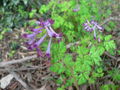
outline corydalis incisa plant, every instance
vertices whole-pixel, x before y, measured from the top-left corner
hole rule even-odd
[[[47,56],[49,59],[51,57],[50,50],[52,39],[53,38],[55,38],[59,40],[60,41],[62,37],[62,36],[61,32],[60,34],[57,34],[53,29],[51,25],[55,22],[51,19],[47,19],[49,20],[43,21],[41,18],[40,20],[36,22],[39,26],[41,28],[31,28],[31,30],[32,34],[23,34],[22,37],[28,39],[28,42],[27,40],[26,44],[29,50],[33,50],[36,49],[37,53],[38,56],[40,56],[38,57],[43,56],[42,52],[39,47],[43,42],[46,37],[49,36],[50,39],[49,40],[48,45],[45,56]],[[42,30],[46,30],[46,32],[40,39],[36,36],[41,33],[42,33]]]
[[[103,32],[104,28],[103,30],[103,26],[102,28],[98,23],[93,20],[92,19],[89,23],[88,19],[87,22],[83,24],[84,28],[84,30],[86,30],[88,32],[94,32],[94,38],[96,41],[97,35],[96,36],[97,32],[97,31],[102,32]],[[98,37],[98,41],[100,42],[100,37]]]

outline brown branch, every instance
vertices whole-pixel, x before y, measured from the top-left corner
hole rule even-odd
[[[117,58],[111,55],[107,52],[104,52],[104,54],[111,58],[115,60],[117,60]]]
[[[37,58],[37,55],[32,55],[34,56],[30,56],[20,59],[16,60],[4,61],[0,63],[0,67],[5,67],[12,64],[21,63],[28,61],[30,61],[32,59]]]
[[[27,83],[22,80],[19,75],[20,74],[15,73],[17,72],[10,71],[10,75],[11,73],[14,77],[25,89],[30,90],[31,89],[27,84]]]
[[[0,71],[4,72],[8,71],[7,72],[10,70],[15,71],[20,71],[29,70],[42,69],[48,68],[48,66],[43,66],[45,67],[41,66],[33,66],[29,67],[25,67],[17,68],[18,69],[14,68],[9,68],[11,67],[4,68],[2,69],[1,67]]]
[[[66,47],[67,49],[74,45],[79,44],[81,42],[79,41],[78,41],[74,43],[70,43],[66,45]]]
[[[110,17],[105,20],[103,22],[101,25],[101,26],[112,20],[115,21],[120,21],[120,17]]]

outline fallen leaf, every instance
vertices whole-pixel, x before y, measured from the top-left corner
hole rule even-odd
[[[10,74],[4,77],[0,80],[0,87],[3,89],[7,87],[10,83],[13,78],[14,78],[12,74]]]

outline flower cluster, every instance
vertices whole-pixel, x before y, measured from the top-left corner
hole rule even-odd
[[[87,22],[83,24],[84,28],[84,30],[86,30],[88,32],[92,32],[93,30],[94,34],[94,39],[96,39],[96,30],[100,31],[101,33],[103,30],[103,29],[98,23],[93,20],[89,22],[87,19]]]
[[[78,3],[73,10],[73,12],[78,12],[80,9],[80,5]]]
[[[38,56],[43,56],[43,55],[39,47],[43,42],[46,37],[49,36],[50,37],[48,45],[46,52],[45,56],[46,55],[49,59],[50,57],[50,50],[52,39],[52,38],[56,38],[60,40],[62,36],[62,34],[57,34],[53,29],[51,26],[54,22],[52,19],[49,19],[45,21],[41,20],[37,21],[36,23],[38,24],[40,28],[31,28],[31,30],[32,34],[24,34],[22,35],[24,39],[25,38],[29,40],[26,42],[26,45],[29,47],[27,48],[31,50],[36,49]],[[37,37],[38,34],[42,33],[42,30],[46,30],[46,32],[40,39],[38,38]]]

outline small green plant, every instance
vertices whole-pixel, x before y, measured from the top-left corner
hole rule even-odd
[[[100,90],[115,90],[119,89],[119,86],[118,85],[110,84],[105,84],[107,85],[102,85]]]
[[[109,71],[109,75],[111,76],[114,81],[120,81],[120,70],[115,68],[113,70]]]
[[[79,90],[79,86],[85,84],[94,84],[98,78],[104,76],[103,67],[103,61],[101,56],[102,56],[105,51],[110,52],[112,52],[116,47],[111,35],[105,35],[101,32],[103,32],[103,28],[96,22],[90,20],[100,21],[98,22],[100,22],[103,17],[101,12],[99,15],[99,8],[97,8],[97,3],[93,0],[85,0],[81,0],[77,2],[74,0],[67,1],[59,0],[61,1],[55,0],[53,0],[48,3],[48,5],[42,5],[39,11],[41,17],[46,20],[46,19],[51,18],[54,20],[54,24],[52,26],[56,31],[57,32],[62,32],[63,34],[62,40],[59,44],[53,43],[52,42],[51,51],[51,64],[50,70],[54,72],[60,76],[57,80],[55,79],[59,86],[58,90],[63,90],[72,85],[78,90]],[[70,43],[74,43],[78,42],[79,40],[79,44],[75,45],[72,45],[69,49],[65,46]],[[36,12],[37,11],[32,11],[30,15],[32,18]],[[87,20],[87,25],[83,25]]]

